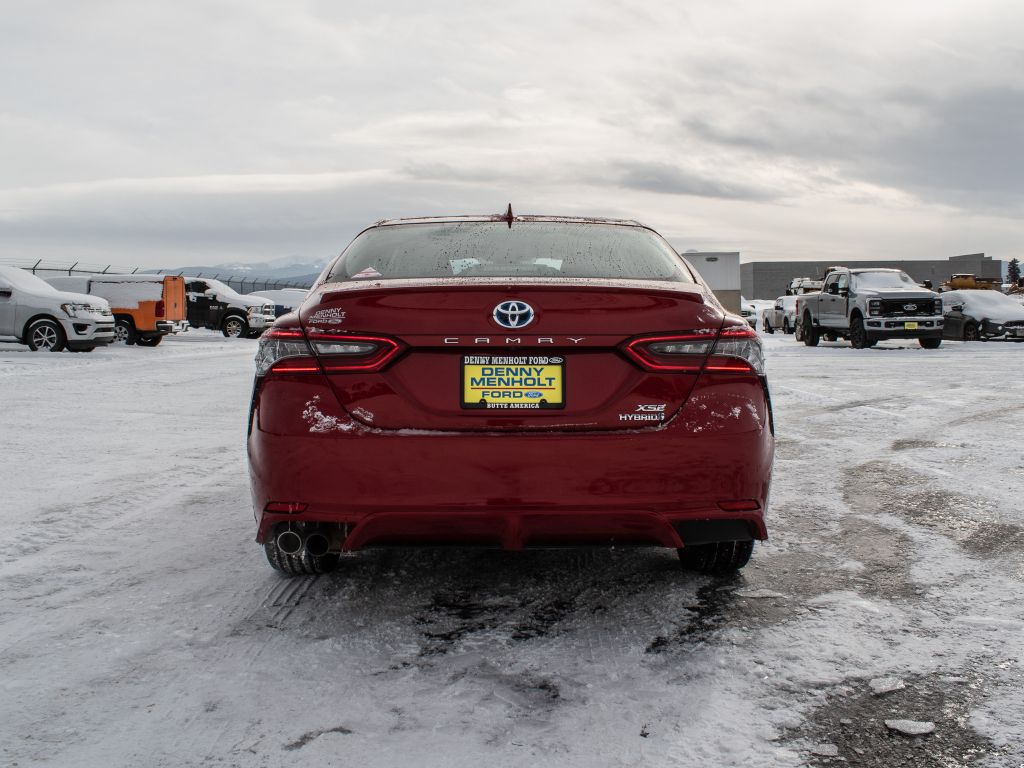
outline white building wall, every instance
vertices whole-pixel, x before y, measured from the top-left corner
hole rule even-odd
[[[685,252],[681,255],[688,260],[713,290],[721,303],[729,310],[737,313],[740,309],[741,272],[739,252]]]

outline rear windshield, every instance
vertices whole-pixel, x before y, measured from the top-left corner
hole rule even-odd
[[[510,227],[504,222],[447,222],[437,223],[393,225],[366,230],[351,243],[325,279],[329,282],[366,279],[509,277],[602,278],[694,282],[686,267],[667,243],[649,230],[630,226],[584,223],[516,222]]]

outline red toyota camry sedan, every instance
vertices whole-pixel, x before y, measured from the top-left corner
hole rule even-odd
[[[695,270],[658,233],[633,221],[514,215],[406,219],[381,222],[361,232],[325,271],[298,311],[281,317],[260,339],[247,447],[258,536],[272,567],[289,574],[325,572],[337,566],[340,553],[370,546],[448,544],[507,548],[582,545],[650,545],[676,548],[685,566],[704,572],[732,572],[748,562],[755,539],[766,539],[765,518],[774,448],[772,415],[760,342],[743,318],[727,313]]]

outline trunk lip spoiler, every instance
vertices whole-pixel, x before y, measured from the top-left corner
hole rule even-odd
[[[653,293],[670,296],[697,303],[710,303],[708,294],[711,290],[697,283],[657,281],[623,280],[607,278],[564,279],[540,278],[403,278],[403,279],[333,282],[316,285],[310,290],[310,299],[317,298],[319,304],[335,299],[364,293],[389,292],[444,292],[479,289],[500,289],[506,291],[535,291],[548,292],[568,290],[590,292],[612,291],[626,293]]]

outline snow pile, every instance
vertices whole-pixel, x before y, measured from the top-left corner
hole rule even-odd
[[[142,302],[157,301],[163,299],[163,282],[160,278],[147,281],[91,281],[89,293],[107,299],[113,309],[138,309]]]
[[[1024,320],[1024,305],[1013,297],[991,290],[982,290],[962,289],[941,294],[944,310],[948,312],[955,306],[962,306],[964,314],[977,319],[987,319],[997,323],[1003,323]]]

